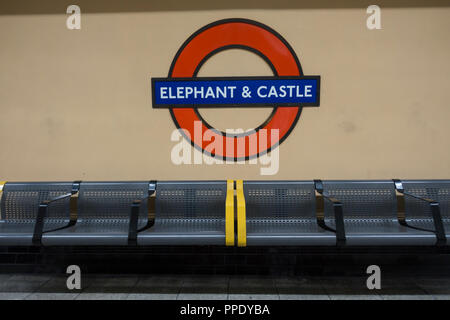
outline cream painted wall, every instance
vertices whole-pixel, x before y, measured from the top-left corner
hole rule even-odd
[[[186,10],[96,13],[82,13],[82,30],[76,31],[66,30],[65,6],[61,6],[61,13],[0,14],[0,180],[61,180],[208,179],[236,178],[251,179],[290,179],[333,178],[337,179],[394,178],[450,178],[450,104],[450,7],[391,7],[382,9],[382,30],[368,31],[365,24],[365,8],[313,8]],[[271,176],[260,176],[260,165],[173,165],[169,157],[173,145],[170,136],[175,127],[167,110],[151,109],[150,76],[166,76],[173,57],[181,44],[197,29],[213,21],[231,17],[243,17],[259,21],[272,27],[284,36],[297,53],[305,74],[322,76],[321,107],[305,108],[297,125],[289,137],[280,147],[280,166],[278,174]],[[200,70],[203,76],[240,75],[267,75],[271,71],[260,59],[247,52],[234,50],[216,55]],[[251,127],[263,121],[270,110],[228,110],[202,110],[208,121],[222,128]]]

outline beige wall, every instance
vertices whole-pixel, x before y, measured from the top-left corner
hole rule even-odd
[[[234,9],[205,5],[208,10],[201,10],[201,2],[195,1],[191,11],[185,2],[176,3],[154,10],[109,10],[98,5],[85,12],[81,3],[82,29],[74,32],[66,29],[66,4],[45,2],[45,8],[1,5],[0,17],[0,180],[18,180],[211,179],[234,178],[254,179],[369,178],[450,178],[450,104],[450,6],[382,6],[382,30],[369,31],[365,24],[365,8],[354,5],[335,7],[331,5],[303,6],[285,1],[276,9],[270,9],[265,1],[258,9],[252,9],[248,2]],[[188,36],[204,25],[216,20],[231,17],[242,17],[257,20],[272,27],[284,36],[297,53],[305,74],[322,76],[321,107],[305,108],[296,127],[280,148],[280,169],[275,176],[260,176],[260,165],[172,165],[170,158],[171,147],[170,134],[175,128],[168,111],[151,108],[150,77],[166,76],[173,56]],[[251,53],[234,50],[219,54],[208,62],[201,71],[202,76],[241,75],[270,75],[270,69]],[[262,122],[270,110],[226,110],[202,110],[205,119],[220,128],[251,127]]]

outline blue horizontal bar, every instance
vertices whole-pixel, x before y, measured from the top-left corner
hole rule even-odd
[[[266,105],[271,106],[277,105],[284,106],[297,106],[302,105],[319,106],[320,77],[316,76],[310,76],[308,77],[259,77],[237,78],[152,78],[153,102],[153,108],[178,107],[213,107],[236,106],[262,106]]]

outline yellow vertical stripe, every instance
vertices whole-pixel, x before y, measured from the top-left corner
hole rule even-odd
[[[6,181],[0,181],[0,194],[3,190],[3,188],[6,183]]]
[[[235,242],[234,221],[234,181],[232,180],[227,180],[227,187],[226,204],[225,227],[226,242],[226,246],[234,246]]]
[[[237,207],[237,233],[238,237],[237,241],[239,247],[246,247],[246,209],[244,193],[243,188],[243,180],[236,180],[236,185]]]

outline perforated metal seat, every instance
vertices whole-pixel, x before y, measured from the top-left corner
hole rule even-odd
[[[450,180],[404,180],[402,181],[404,189],[407,193],[439,202],[440,212],[441,214],[447,240],[447,245],[450,245]],[[431,230],[435,230],[434,222],[432,218],[431,209],[428,203],[412,197],[405,196],[405,215],[407,224],[419,228]]]
[[[145,198],[148,193],[149,182],[82,182],[80,186],[78,204],[77,221],[75,225],[61,230],[45,233],[42,238],[42,243],[49,246],[56,245],[127,245],[130,219],[130,209],[133,201]],[[148,221],[146,201],[141,207],[138,222],[139,227],[145,226]]]
[[[225,203],[227,191],[227,185],[226,181],[158,181],[156,190],[155,213],[155,220],[154,225],[150,228],[138,233],[138,245],[225,245]]]
[[[49,200],[63,195],[70,194],[72,189],[72,182],[62,182],[58,183],[44,182],[9,182],[4,185],[1,201],[0,240],[0,245],[31,245],[39,206],[43,201]],[[66,198],[54,202],[49,205],[48,211],[44,221],[44,232],[66,226],[70,220],[70,198]]]
[[[344,221],[347,245],[381,245],[436,245],[436,237],[434,233],[410,228],[401,225],[398,220],[397,203],[394,183],[390,180],[388,181],[323,181],[324,192],[340,201],[343,205]],[[333,208],[329,203],[325,203],[325,223],[332,228],[336,225],[333,216]]]
[[[313,182],[291,181],[244,181],[244,194],[246,202],[246,211],[247,245],[336,245],[336,237],[335,233],[325,230],[317,224],[315,191]]]

